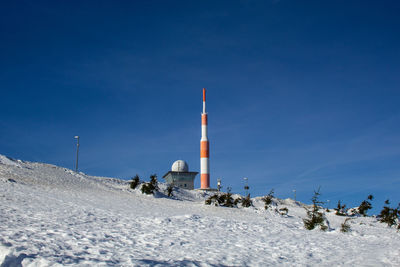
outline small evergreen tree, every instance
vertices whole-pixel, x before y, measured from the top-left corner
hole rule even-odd
[[[231,189],[229,186],[227,189],[227,193],[218,195],[219,194],[215,194],[211,196],[207,199],[205,200],[205,204],[208,205],[214,204],[216,206],[233,207],[237,207],[237,205],[240,201],[240,199],[236,199],[234,200],[232,196]]]
[[[272,189],[269,193],[268,195],[263,197],[262,200],[264,203],[265,210],[267,210],[270,206],[271,205],[274,193],[274,189]]]
[[[242,198],[236,198],[235,200],[234,198],[233,204],[236,208],[238,204],[242,202]]]
[[[215,194],[209,197],[205,200],[205,204],[208,205],[215,204],[213,205],[218,206],[222,205],[223,201],[223,199],[217,194]]]
[[[231,189],[229,186],[227,189],[227,192],[224,196],[224,206],[227,207],[232,207],[237,206],[234,203],[234,201],[232,197]]]
[[[372,209],[372,204],[369,202],[373,200],[373,196],[371,195],[369,195],[366,200],[363,201],[358,208],[359,215],[360,214],[364,216],[367,216],[367,211],[370,209]]]
[[[349,220],[350,222],[351,218],[346,218],[344,222],[341,225],[341,229],[340,231],[344,233],[347,232],[348,232],[352,229],[351,228],[349,224]]]
[[[346,216],[346,208],[345,210],[346,205],[344,204],[342,205],[340,200],[339,199],[337,206],[337,208],[333,209],[337,211],[336,212],[335,214],[339,216]]]
[[[208,197],[204,202],[204,204],[208,205],[212,205],[210,204],[214,202],[212,200],[214,199],[212,198],[213,196],[215,200],[215,195]]]
[[[154,194],[155,188],[153,184],[151,183],[143,183],[141,187],[141,192],[144,194]]]
[[[313,206],[312,204],[312,209],[308,209],[306,208],[308,218],[304,219],[303,220],[306,229],[311,230],[315,228],[316,226],[320,226],[321,230],[325,231],[329,228],[325,224],[325,218],[324,214],[320,211],[320,206],[318,206],[323,204],[323,202],[319,200],[320,192],[320,188],[316,191],[314,191],[314,197],[313,195],[312,200]]]
[[[390,203],[389,200],[386,200],[385,203],[388,206],[384,206],[380,213],[378,217],[380,218],[379,221],[383,223],[385,223],[390,227],[397,224],[400,219],[400,202],[396,209],[392,208],[389,207]],[[399,230],[400,228],[400,223],[398,226]]]
[[[149,194],[154,194],[154,191],[158,191],[159,190],[158,185],[157,176],[154,174],[150,176],[150,182],[142,184],[141,189],[142,193]]]
[[[140,179],[138,175],[136,174],[132,179],[132,181],[130,183],[130,187],[131,189],[135,189],[140,183]]]
[[[252,201],[250,197],[250,194],[248,194],[246,198],[242,198],[241,201],[242,206],[245,207],[249,207],[253,205]]]
[[[154,189],[158,191],[159,190],[157,176],[158,175],[154,174],[150,176],[150,183],[153,185]]]
[[[167,193],[168,197],[172,197],[173,195],[173,191],[174,185],[173,184],[169,184],[167,188]]]

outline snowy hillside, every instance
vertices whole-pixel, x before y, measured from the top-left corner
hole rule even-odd
[[[266,211],[260,198],[254,199],[255,208],[227,208],[204,205],[205,194],[201,192],[181,190],[175,193],[175,199],[168,198],[161,194],[154,196],[143,195],[139,190],[128,189],[128,182],[118,179],[89,176],[53,165],[20,161],[0,156],[0,266],[61,266],[68,265],[91,266],[279,266],[339,266],[400,266],[400,233],[378,222],[373,218],[355,218],[350,221],[351,231],[347,233],[340,232],[340,226],[345,219],[332,213],[326,214],[332,230],[325,232],[318,230],[305,230],[302,220],[305,216],[305,211],[301,204],[290,200],[276,200],[280,208],[287,207],[289,211],[288,216],[281,216],[272,209]]]

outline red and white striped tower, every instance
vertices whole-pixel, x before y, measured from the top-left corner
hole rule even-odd
[[[202,132],[200,144],[200,154],[201,160],[200,164],[201,182],[201,189],[209,189],[210,187],[210,182],[209,161],[209,150],[208,131],[207,126],[208,128],[208,122],[206,110],[206,90],[207,89],[203,88],[203,111],[201,115],[202,121]]]

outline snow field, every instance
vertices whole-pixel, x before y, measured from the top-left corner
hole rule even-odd
[[[301,219],[305,217],[305,211],[301,204],[290,200],[274,200],[282,207],[288,207],[290,216],[281,216],[271,209],[266,211],[260,198],[253,199],[255,207],[236,209],[203,205],[207,195],[202,192],[181,190],[175,193],[175,199],[170,199],[160,194],[153,196],[142,195],[140,191],[128,189],[128,182],[110,178],[93,177],[51,165],[17,161],[0,156],[0,266],[63,266],[68,265],[91,266],[297,266],[400,266],[400,233],[378,222],[373,218],[355,218],[350,221],[352,232],[340,233],[340,224],[346,219],[332,214],[327,214],[332,229],[327,232],[305,230]]]

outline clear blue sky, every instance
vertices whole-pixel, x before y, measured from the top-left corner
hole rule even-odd
[[[321,185],[322,198],[335,202],[340,199],[349,205],[356,205],[370,193],[376,196],[375,206],[380,206],[387,197],[397,204],[400,200],[400,7],[399,1],[300,1],[290,0],[250,1],[3,1],[0,10],[0,154],[25,160],[44,162],[73,168],[75,156],[75,134],[81,136],[80,170],[92,175],[128,178],[137,173],[145,179],[153,172],[161,178],[176,158],[187,160],[191,171],[199,171],[199,157],[202,97],[201,88],[207,87],[209,123],[211,183],[214,187],[218,177],[235,192],[243,193],[243,177],[248,177],[252,195],[264,195],[273,187],[278,197],[291,197],[295,188],[299,200],[309,202],[314,189]]]

